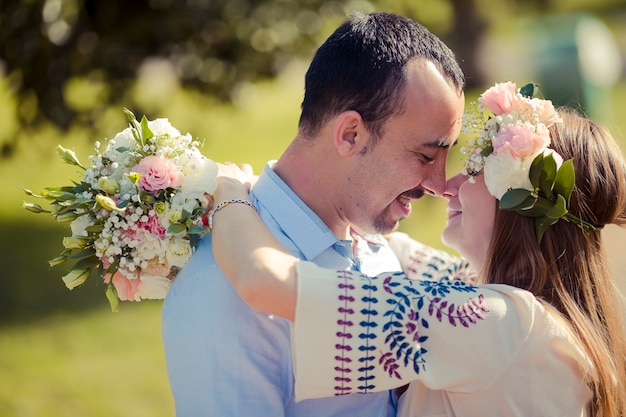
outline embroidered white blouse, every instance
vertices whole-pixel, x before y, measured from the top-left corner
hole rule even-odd
[[[297,400],[347,394],[375,392],[411,383],[398,405],[398,416],[455,416],[490,417],[523,416],[570,417],[587,415],[587,405],[593,395],[583,380],[592,365],[571,338],[567,325],[550,312],[551,307],[539,301],[529,292],[505,285],[473,285],[468,281],[452,279],[468,271],[459,267],[458,259],[409,239],[406,235],[396,235],[394,243],[406,273],[387,273],[370,278],[353,271],[329,271],[303,261],[298,266],[298,296],[295,322],[292,326],[293,359]]]

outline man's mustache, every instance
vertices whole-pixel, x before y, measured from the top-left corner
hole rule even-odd
[[[401,196],[412,199],[420,199],[425,193],[423,189],[418,187],[415,188],[407,191],[401,194]]]

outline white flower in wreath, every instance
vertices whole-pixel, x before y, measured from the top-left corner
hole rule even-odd
[[[533,158],[527,158],[523,161],[516,158],[506,151],[500,154],[491,154],[484,160],[484,177],[485,183],[490,193],[499,200],[509,189],[520,188],[529,190],[533,190],[529,177],[529,173]]]
[[[490,193],[499,200],[510,189],[525,189],[533,192],[534,190],[529,177],[531,164],[535,158],[540,152],[535,155],[532,155],[521,160],[512,156],[509,152],[502,152],[499,154],[491,154],[485,159],[484,170],[484,175],[485,183]],[[563,160],[561,156],[552,149],[546,149],[542,151],[544,156],[551,154],[556,162],[558,170],[562,164]]]

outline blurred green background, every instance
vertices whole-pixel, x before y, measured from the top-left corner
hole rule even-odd
[[[122,106],[149,118],[166,117],[182,132],[204,139],[204,154],[217,161],[249,162],[259,172],[267,160],[277,158],[296,133],[305,69],[314,49],[350,11],[389,11],[407,15],[426,25],[456,50],[468,79],[468,102],[494,81],[541,82],[543,92],[556,103],[580,106],[586,113],[608,125],[626,150],[626,82],[624,66],[626,54],[626,5],[623,0],[446,0],[336,1],[158,0],[125,2],[86,0],[26,0],[0,3],[0,173],[4,202],[0,207],[0,416],[174,416],[173,402],[168,386],[160,334],[160,301],[122,304],[120,313],[111,314],[102,286],[95,277],[70,293],[61,281],[65,266],[49,268],[47,262],[62,250],[61,240],[69,231],[46,216],[23,211],[24,187],[37,192],[44,187],[65,184],[79,175],[55,155],[56,144],[75,149],[83,162],[91,153],[94,141],[113,136],[127,126]],[[445,222],[442,201],[426,198],[415,203],[414,214],[400,229],[434,246],[442,247],[438,235]],[[608,247],[623,289],[626,267],[617,242]],[[450,157],[450,172],[458,171],[462,157],[456,149]],[[610,238],[623,243],[626,232],[609,230]]]

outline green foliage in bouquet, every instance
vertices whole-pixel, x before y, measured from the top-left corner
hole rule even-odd
[[[97,194],[91,198],[78,197],[90,189],[90,185],[83,182],[77,183],[72,186],[45,187],[38,195],[27,189],[24,190],[27,195],[48,200],[50,209],[46,210],[39,204],[24,202],[23,207],[28,210],[35,213],[47,213],[54,217],[57,222],[68,223],[73,221],[83,214],[100,207],[109,210],[113,209],[120,210],[111,199],[102,194]],[[71,271],[62,278],[68,288],[72,289],[84,283],[93,269],[98,267],[100,262],[96,256],[93,242],[103,228],[103,221],[87,227],[88,237],[69,236],[63,239],[64,249],[61,254],[48,262],[51,267],[57,266],[67,261],[74,261]],[[78,167],[83,170],[87,169],[81,164],[74,151],[70,150],[58,145],[57,150],[58,155],[67,163]]]

